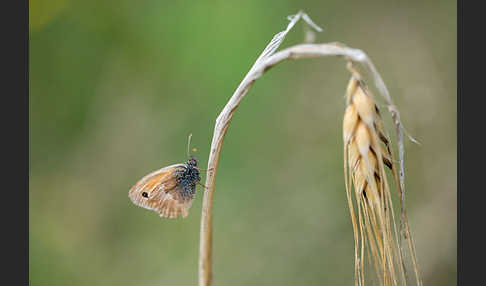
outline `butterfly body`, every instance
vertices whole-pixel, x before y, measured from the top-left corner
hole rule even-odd
[[[200,177],[200,173],[197,167],[197,159],[193,157],[185,163],[183,168],[180,167],[175,170],[175,174],[177,182],[181,189],[181,196],[186,199],[187,198],[193,199],[194,197],[196,185],[201,179]]]
[[[194,198],[196,190],[196,184],[201,180],[199,170],[197,167],[198,160],[194,157],[190,157],[188,161],[183,164],[177,164],[166,167],[153,172],[140,179],[129,191],[129,197],[134,204],[147,209],[153,210],[158,213],[161,217],[172,218],[177,218],[180,214],[183,218],[188,215],[188,211]]]

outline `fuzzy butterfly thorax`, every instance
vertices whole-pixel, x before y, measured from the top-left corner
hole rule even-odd
[[[192,155],[189,160],[184,164],[184,168],[177,169],[175,172],[177,179],[177,183],[181,188],[181,195],[183,199],[193,199],[195,194],[196,184],[201,180],[199,171],[197,167],[198,159]]]

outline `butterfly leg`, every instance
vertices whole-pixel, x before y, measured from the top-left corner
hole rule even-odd
[[[213,171],[214,169],[215,168],[205,169],[200,169],[198,168],[199,171]]]
[[[208,188],[203,184],[199,182],[197,182],[198,184],[202,186],[206,189]]]

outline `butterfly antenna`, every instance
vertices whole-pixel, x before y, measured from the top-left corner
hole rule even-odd
[[[189,159],[190,155],[190,143],[192,136],[192,132],[191,135],[190,133],[188,137],[187,152],[187,156]]]

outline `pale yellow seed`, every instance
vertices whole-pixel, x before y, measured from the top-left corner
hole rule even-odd
[[[343,135],[344,143],[347,144],[351,138],[354,130],[359,119],[355,108],[354,105],[349,105],[346,109],[343,121]]]
[[[363,122],[360,122],[357,127],[355,136],[356,140],[355,140],[362,158],[363,156],[367,161],[368,157],[368,153],[370,146],[370,138],[368,130],[366,126]]]
[[[373,126],[375,111],[375,105],[371,98],[370,98],[366,95],[361,87],[358,87],[353,97],[353,104],[356,106],[357,112],[361,119],[369,126]]]

